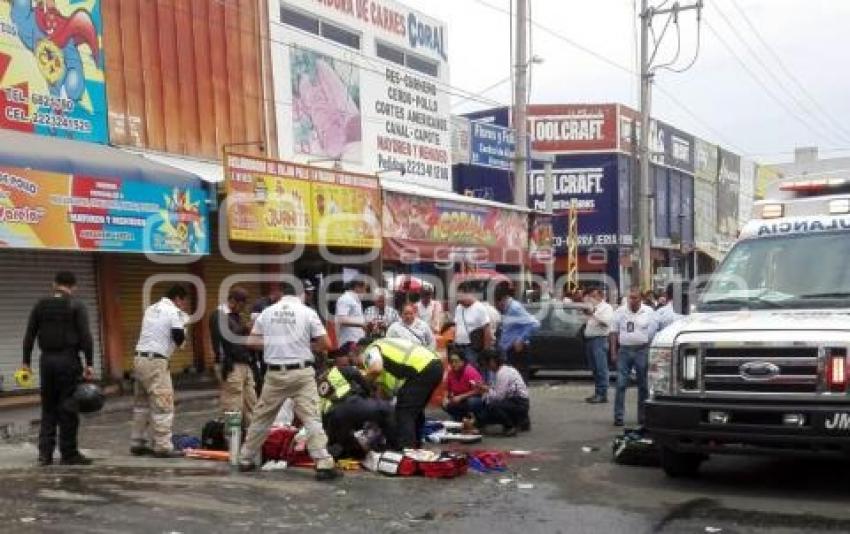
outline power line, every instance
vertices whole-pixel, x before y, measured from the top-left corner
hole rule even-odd
[[[781,99],[770,89],[760,77],[756,75],[731,46],[707,20],[705,22],[706,26],[715,36],[721,44],[742,68],[761,88],[764,92],[791,116],[817,137],[823,138],[822,134],[814,129],[808,122],[804,120],[797,114]]]
[[[475,92],[476,95],[482,96],[487,93],[511,81],[512,77],[510,75],[480,90]],[[461,106],[472,99],[464,97],[457,101],[452,104],[453,109]]]
[[[732,31],[735,36],[743,45],[756,62],[774,83],[779,92],[784,93],[804,114],[818,123],[818,127],[828,136],[832,134],[838,133],[837,137],[841,137],[845,141],[850,140],[843,133],[836,131],[820,117],[812,114],[796,95],[786,87],[785,81],[775,74],[773,70],[764,62],[756,51],[744,37],[732,21],[720,7],[718,2],[711,3],[726,24]]]
[[[830,123],[834,128],[846,135],[850,137],[850,130],[845,129],[842,124],[835,120],[832,116],[807,89],[785,64],[781,57],[766,40],[747,14],[740,6],[736,0],[730,0],[731,3],[747,24],[752,32],[778,65],[784,75],[794,83],[798,89],[812,104]]]
[[[545,33],[598,60],[628,75],[638,77],[637,71],[605,56],[565,36],[561,33],[532,19],[530,23]],[[703,128],[725,144],[740,153],[751,151],[742,149],[740,145],[732,142],[721,132],[696,114],[678,98],[675,94],[656,83],[655,87],[666,99],[677,107]],[[511,12],[484,0],[473,0],[489,9],[511,16]]]

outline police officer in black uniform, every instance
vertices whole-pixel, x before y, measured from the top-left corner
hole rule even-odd
[[[23,344],[23,368],[29,371],[34,344],[37,339],[41,353],[40,364],[42,414],[39,441],[39,465],[47,466],[53,463],[53,453],[56,446],[56,429],[59,428],[59,447],[62,465],[88,465],[92,461],[80,453],[77,444],[79,418],[71,401],[76,387],[82,378],[88,381],[94,379],[93,362],[93,341],[89,326],[88,314],[85,305],[73,296],[76,285],[76,277],[72,272],[62,271],[55,275],[53,295],[38,301],[31,312]],[[85,369],[80,365],[79,352],[85,355]]]

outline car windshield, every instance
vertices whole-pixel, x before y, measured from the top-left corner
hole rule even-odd
[[[710,281],[700,299],[698,311],[710,311],[740,309],[849,307],[850,302],[850,237],[847,233],[823,233],[748,240],[739,242],[730,252]]]

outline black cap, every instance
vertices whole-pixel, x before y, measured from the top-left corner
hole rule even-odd
[[[301,280],[304,292],[314,292],[316,289],[314,285],[311,281],[312,280],[306,278]]]

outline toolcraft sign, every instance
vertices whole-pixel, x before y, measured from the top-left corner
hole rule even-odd
[[[615,105],[530,105],[528,109],[528,121],[529,133],[533,150],[555,152],[572,152],[614,150],[617,148],[617,114]]]

